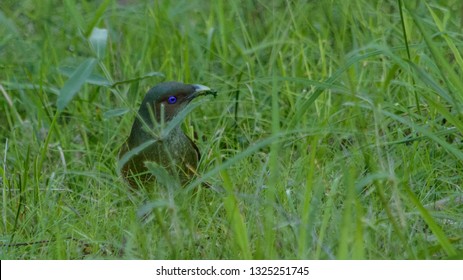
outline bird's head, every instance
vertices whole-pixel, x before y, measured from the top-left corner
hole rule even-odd
[[[211,94],[215,96],[216,95],[216,91],[202,85],[194,84],[186,84],[179,82],[165,82],[157,85],[149,90],[142,102],[138,113],[140,118],[148,124],[152,124],[153,116],[156,122],[161,122],[162,120],[165,122],[169,121],[174,117],[194,99],[199,96]]]
[[[134,121],[128,141],[131,147],[137,146],[143,143],[152,137],[152,135],[157,135],[157,124],[166,123],[171,120],[195,98],[204,95],[216,95],[216,91],[202,85],[194,84],[186,84],[179,82],[165,82],[157,85],[150,89],[145,96],[140,106],[137,116]]]

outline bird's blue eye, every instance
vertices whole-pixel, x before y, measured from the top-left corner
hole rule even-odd
[[[173,104],[177,102],[177,98],[174,96],[169,96],[168,98],[168,102],[169,104]]]

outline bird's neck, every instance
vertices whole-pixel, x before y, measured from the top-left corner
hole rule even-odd
[[[135,147],[140,145],[150,140],[161,140],[162,131],[160,123],[155,124],[151,121],[143,121],[138,117],[134,122],[129,138],[129,142],[131,147]],[[181,137],[185,135],[182,129],[180,124],[178,124],[169,131],[165,138],[169,138],[177,136]],[[164,128],[169,124],[167,123],[163,125]]]

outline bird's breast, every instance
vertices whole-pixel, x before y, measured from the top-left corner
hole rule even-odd
[[[154,162],[166,169],[171,175],[178,178],[182,184],[188,182],[194,174],[199,162],[199,154],[198,149],[191,139],[178,127],[173,129],[171,132],[161,139],[156,139],[154,143],[148,146],[138,154],[131,158],[124,168],[125,173],[140,174],[145,174],[140,177],[145,181],[149,181],[154,179],[145,165],[146,162]],[[154,139],[148,139],[144,142],[149,141]],[[137,147],[130,147],[131,150]]]

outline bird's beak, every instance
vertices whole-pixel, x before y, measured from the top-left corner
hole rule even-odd
[[[217,95],[217,91],[210,88],[206,86],[198,84],[193,84],[194,89],[195,89],[193,93],[188,96],[188,99],[192,100],[193,99],[200,96],[205,95],[213,95],[214,97]]]

